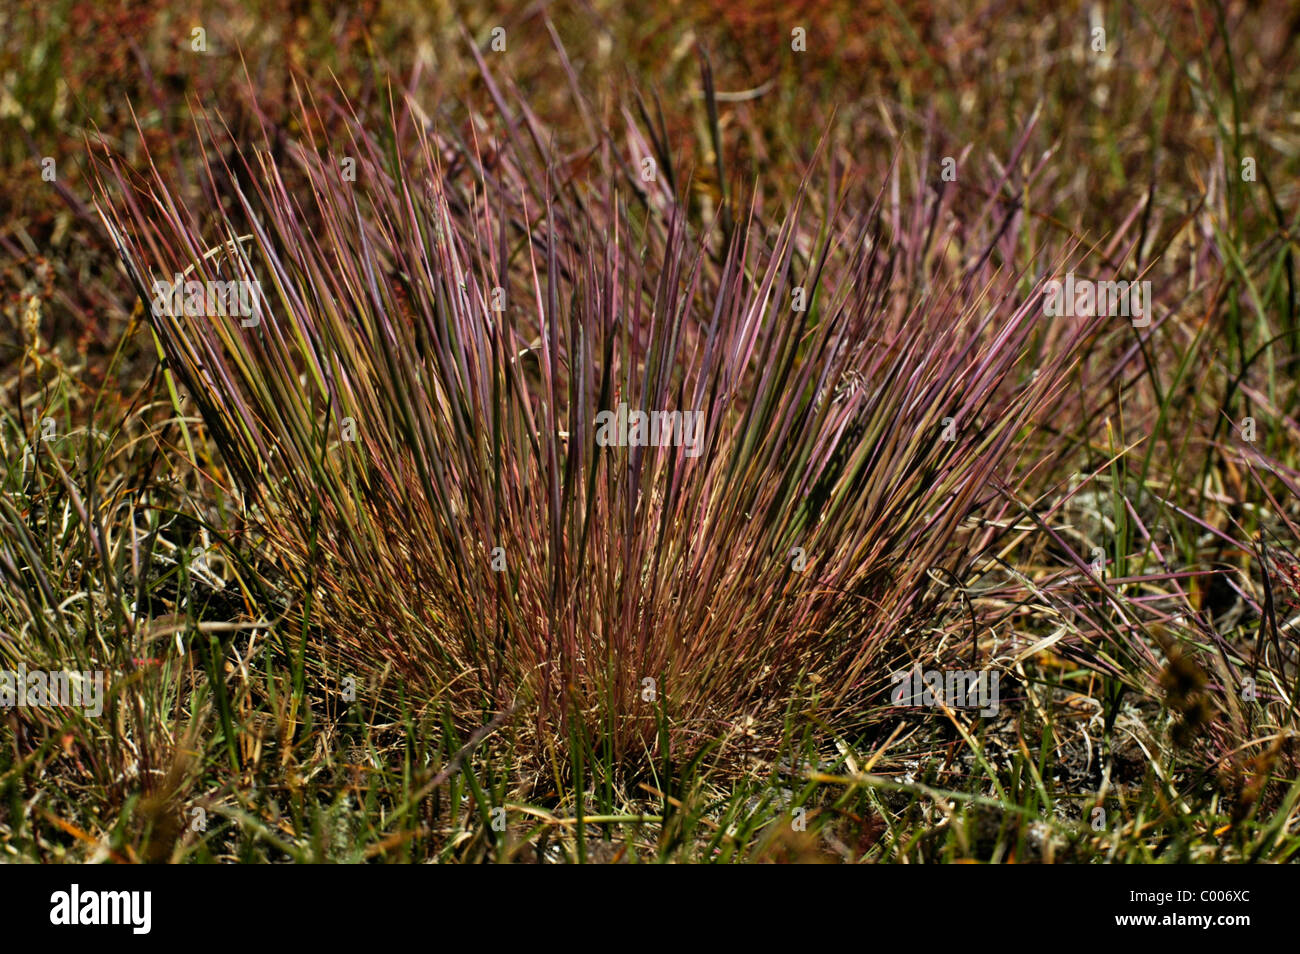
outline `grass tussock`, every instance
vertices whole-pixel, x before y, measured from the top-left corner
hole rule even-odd
[[[104,709],[7,707],[0,731],[0,823],[9,857],[24,860],[1286,861],[1296,852],[1297,510],[1294,136],[1273,114],[1295,91],[1293,46],[1269,16],[1227,8],[1041,13],[1009,7],[995,36],[981,14],[934,5],[680,8],[672,25],[619,12],[437,10],[401,18],[398,3],[326,23],[266,4],[257,41],[239,4],[212,30],[210,59],[176,54],[174,17],[146,4],[133,16],[139,72],[119,89],[81,69],[75,48],[101,16],[76,5],[15,18],[16,34],[60,26],[43,57],[5,46],[9,169],[29,168],[20,140],[76,161],[49,189],[15,186],[0,255],[12,341],[0,353],[0,668],[104,673]],[[997,707],[899,706],[894,677],[909,669],[997,673]],[[1149,284],[1150,314],[1051,316],[1047,303],[1064,279]],[[72,71],[76,101],[59,100],[56,75]],[[796,18],[818,57],[791,48]],[[280,42],[290,66],[257,56]]]

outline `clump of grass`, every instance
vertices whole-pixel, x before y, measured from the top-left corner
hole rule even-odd
[[[837,4],[727,11],[686,4],[631,18],[621,6],[463,10],[480,48],[464,45],[456,11],[385,0],[383,11],[325,20],[294,10],[219,4],[203,57],[186,49],[191,23],[145,6],[124,32],[77,3],[13,15],[0,43],[8,216],[0,233],[0,316],[16,347],[0,347],[0,664],[107,669],[107,715],[19,708],[0,721],[0,840],[8,857],[47,860],[1287,861],[1296,851],[1295,630],[1289,585],[1296,536],[1293,130],[1284,123],[1296,76],[1285,22],[1248,8],[1060,10],[898,2],[879,12]],[[1064,268],[1153,279],[1157,312],[1151,327],[1030,322],[1016,310]],[[271,278],[262,325],[149,318],[128,292],[194,264],[197,276]],[[998,716],[889,708],[883,674],[913,663],[968,666],[975,650],[1004,676]],[[687,408],[701,393],[711,414],[704,454],[594,446],[594,413],[624,401]],[[80,173],[87,131],[113,148],[97,198],[117,234],[101,228]],[[973,380],[986,408],[933,447],[945,410]],[[185,98],[222,105],[218,129],[187,139]],[[302,89],[346,92],[304,109],[284,79],[297,65]],[[375,93],[377,69],[412,85],[396,108]],[[43,155],[57,157],[56,185],[32,174]],[[495,26],[508,30],[508,52],[485,48]],[[1103,56],[1088,47],[1095,25],[1112,41]],[[796,17],[810,52],[790,49]],[[960,181],[936,178],[950,155]],[[228,83],[244,62],[255,81]]]
[[[1009,506],[1028,423],[1051,409],[1089,324],[1080,322],[1029,361],[1041,300],[1036,280],[996,267],[993,243],[1008,240],[1006,214],[991,200],[950,243],[960,264],[932,274],[928,289],[900,297],[893,275],[915,265],[950,206],[940,193],[884,228],[880,208],[842,190],[814,214],[802,189],[772,227],[742,218],[726,244],[713,243],[711,223],[691,222],[672,189],[627,174],[644,166],[607,148],[590,175],[560,182],[540,129],[525,141],[507,124],[467,145],[424,125],[407,99],[377,136],[358,120],[329,152],[291,145],[287,162],[221,140],[205,154],[234,156],[205,166],[215,214],[189,210],[157,174],[141,181],[110,159],[106,171],[127,218],[100,204],[142,298],[177,273],[204,282],[257,277],[264,295],[257,324],[229,315],[150,315],[168,370],[197,406],[287,577],[300,646],[284,646],[297,665],[329,657],[338,674],[371,674],[391,665],[424,697],[447,701],[465,720],[508,709],[526,715],[539,765],[558,739],[601,739],[606,767],[723,736],[742,718],[772,724],[803,678],[814,678],[831,709],[864,717],[880,700],[891,659],[920,651],[918,623],[937,605],[932,570],[959,576],[992,537],[967,531],[967,517]],[[704,425],[696,447],[598,447],[597,413],[618,408],[699,413]],[[342,156],[355,157],[356,181],[340,173]],[[328,619],[331,641],[307,649]],[[304,108],[303,128],[319,128],[317,110]]]

